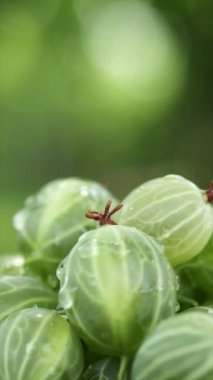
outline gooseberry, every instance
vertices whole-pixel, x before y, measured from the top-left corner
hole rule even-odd
[[[71,323],[77,330],[82,339],[91,347],[100,353],[114,355],[124,355],[133,353],[146,335],[161,319],[171,316],[175,312],[176,302],[176,278],[171,267],[163,253],[163,246],[151,237],[133,227],[115,225],[113,226],[108,225],[85,233],[81,237],[70,253],[58,268],[57,275],[60,281],[59,304],[64,308]]]
[[[184,282],[188,284],[188,288],[193,290],[197,293],[202,291],[202,298],[207,298],[213,300],[213,234],[211,238],[205,247],[199,254],[199,255],[194,258],[190,261],[186,263],[181,265],[178,269],[178,273],[181,279],[182,284]]]
[[[180,314],[160,323],[141,346],[137,353],[133,362],[131,377],[132,380],[148,380],[152,379],[165,380],[211,380],[213,377],[213,319],[211,315],[198,311],[186,312]]]
[[[61,380],[61,377],[66,375],[66,379],[79,380],[83,367],[83,352],[80,340],[64,318],[57,314],[55,311],[38,308],[32,308],[19,311],[13,314],[0,324],[0,340],[1,344],[0,359],[0,379],[9,380]]]
[[[23,309],[27,307],[37,306],[51,308],[55,308],[57,304],[57,294],[52,290],[45,285],[39,278],[27,276],[8,275],[4,275],[0,277],[0,321],[6,317],[19,309]]]
[[[167,175],[167,176],[149,181],[143,184],[131,192],[123,201],[124,206],[121,211],[117,219],[119,224],[133,226],[141,230],[163,242],[165,246],[165,254],[172,265],[177,266],[188,261],[201,252],[209,240],[213,230],[213,222],[212,205],[211,207],[213,188],[206,191],[200,190],[194,183],[178,175]]]
[[[114,199],[110,192],[101,185],[93,181],[88,181],[75,178],[68,178],[66,179],[56,180],[47,184],[34,196],[30,197],[26,200],[24,209],[18,212],[14,218],[14,226],[18,234],[20,244],[20,248],[24,254],[30,254],[31,260],[28,260],[28,267],[38,272],[40,271],[42,276],[46,274],[53,274],[59,263],[69,252],[72,247],[74,246],[81,234],[90,229],[95,228],[93,222],[85,217],[85,212],[89,209],[102,209],[109,199]]]

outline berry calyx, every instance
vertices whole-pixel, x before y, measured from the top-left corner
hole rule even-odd
[[[209,203],[213,202],[213,179],[211,182],[210,188],[207,190],[206,191],[207,200]]]
[[[105,225],[109,224],[112,225],[116,225],[117,223],[111,219],[111,216],[122,208],[123,206],[122,204],[118,205],[110,212],[109,212],[112,202],[110,199],[106,204],[105,208],[103,212],[100,212],[88,210],[85,214],[86,217],[100,222],[98,223],[101,225]]]

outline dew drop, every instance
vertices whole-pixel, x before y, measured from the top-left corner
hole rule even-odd
[[[59,265],[57,269],[57,271],[61,272],[64,268],[65,265],[65,261],[63,260]]]
[[[34,201],[34,197],[31,196],[27,198],[25,204],[27,205],[25,206],[29,206],[33,205]]]
[[[96,277],[92,276],[89,278],[89,284],[93,287],[95,287],[97,285],[97,281]]]
[[[47,280],[49,284],[52,288],[56,288],[58,284],[58,281],[56,277],[54,276],[56,275],[48,275],[48,279]]]
[[[43,203],[43,199],[41,197],[35,196],[31,196],[27,198],[25,202],[25,206],[34,210],[40,208],[42,203]]]
[[[80,194],[84,197],[85,197],[89,195],[89,190],[88,192],[87,188],[81,187],[80,190]]]
[[[154,291],[154,287],[150,287],[146,292],[149,293]]]
[[[115,242],[114,244],[115,246],[119,246],[120,244],[120,242]]]
[[[70,309],[73,307],[76,297],[76,295],[78,288],[77,286],[75,287],[68,287],[70,288],[65,290],[61,292],[60,293],[60,304],[65,310]]]
[[[63,314],[64,313],[64,309],[59,305],[57,305],[56,308],[56,312],[60,314],[61,312]]]
[[[62,295],[61,293],[60,300],[60,302],[63,307],[65,310],[70,309],[71,309],[74,303],[72,298],[69,293],[68,295],[65,291]]]
[[[34,347],[32,343],[28,343],[26,346],[25,351],[26,349],[26,354],[30,354],[34,349]]]
[[[92,247],[89,253],[86,249],[84,252],[84,255],[81,256],[83,257],[84,256],[86,258],[89,256],[92,256],[90,257],[94,256],[98,256],[99,255],[99,251],[95,249],[92,249]]]
[[[61,243],[62,238],[61,240],[62,234],[62,228],[60,224],[58,224],[55,226],[54,233],[54,245],[58,247],[59,245],[60,247]]]
[[[52,349],[50,345],[48,344],[44,345],[43,344],[42,351],[45,355],[46,356],[47,355],[51,355],[52,353]]]
[[[180,306],[178,302],[176,302],[175,307],[175,312],[178,312],[180,310]]]
[[[61,280],[63,275],[65,264],[65,260],[63,260],[59,265],[56,271],[56,275],[59,280]],[[53,276],[48,276],[48,278],[51,277]]]
[[[175,278],[176,282],[175,287],[176,291],[179,290],[180,285],[179,282],[179,277],[177,274]]]
[[[13,263],[15,267],[19,267],[23,265],[24,263],[24,258],[20,256],[16,256],[18,257],[14,257]]]
[[[14,219],[14,223],[16,230],[21,231],[24,227],[24,213],[21,211],[19,212],[15,215],[13,221]]]
[[[162,239],[166,239],[170,237],[170,231],[168,230],[166,230],[162,233],[161,238]]]
[[[139,289],[139,293],[144,293],[145,294],[150,293],[154,291],[154,287],[151,286],[147,287],[146,288],[144,287]]]
[[[161,291],[165,290],[165,288],[164,284],[161,284],[156,286],[156,290]]]
[[[106,332],[102,332],[100,335],[101,339],[105,339],[104,340],[108,337],[108,333]]]

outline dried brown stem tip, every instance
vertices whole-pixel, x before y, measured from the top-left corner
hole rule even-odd
[[[209,203],[213,202],[213,181],[211,181],[211,185],[209,189],[205,191],[207,192],[206,193],[207,199]]]
[[[112,202],[109,200],[106,204],[104,212],[90,211],[90,210],[85,213],[85,216],[88,218],[93,219],[99,221],[99,224],[102,225],[108,225],[106,224],[116,225],[117,223],[111,219],[111,216],[118,211],[124,206],[122,205],[118,205],[110,212],[109,212]]]

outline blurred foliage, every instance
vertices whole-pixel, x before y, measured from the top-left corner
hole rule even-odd
[[[170,173],[180,174],[194,181],[201,187],[208,187],[212,174],[212,150],[213,22],[213,0],[146,0],[50,0],[0,0],[0,167],[1,177],[0,200],[0,250],[15,250],[15,237],[12,231],[11,218],[28,194],[36,192],[41,185],[55,178],[72,176],[85,177],[107,183],[116,196],[123,197],[135,186],[148,179]]]

